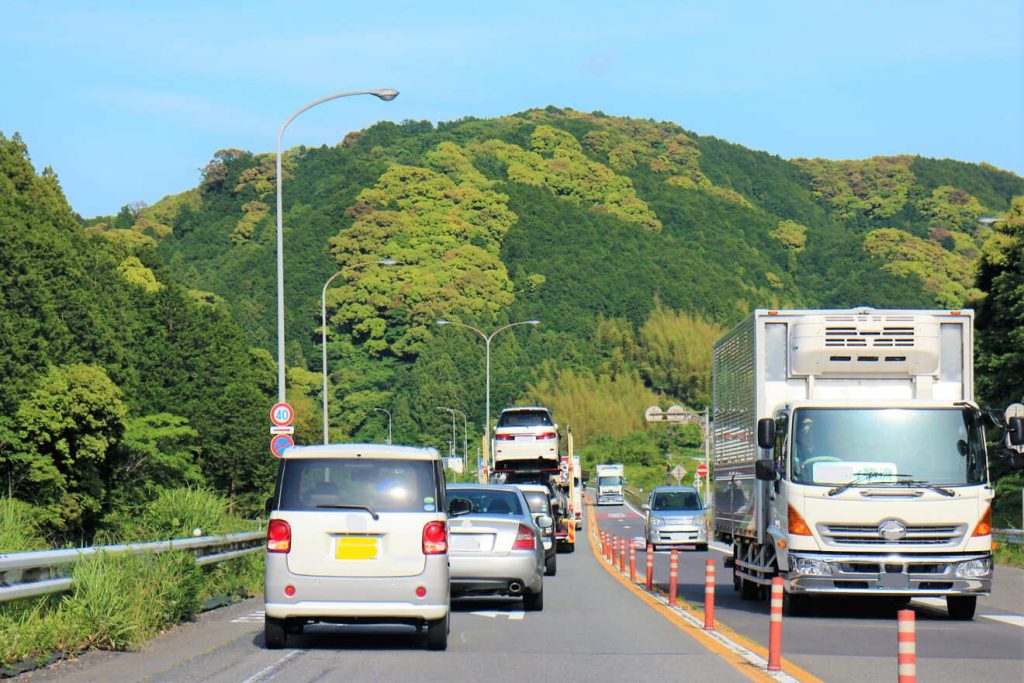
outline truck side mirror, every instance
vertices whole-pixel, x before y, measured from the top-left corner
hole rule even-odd
[[[776,435],[776,427],[774,419],[770,418],[761,418],[757,424],[757,434],[758,446],[763,449],[773,449],[775,445]]]
[[[760,459],[755,461],[755,478],[760,481],[775,481],[777,477],[774,461],[771,459]]]
[[[1024,418],[1018,417],[1011,417],[1008,421],[1007,429],[1009,436],[1010,444],[1016,446],[1024,445]]]

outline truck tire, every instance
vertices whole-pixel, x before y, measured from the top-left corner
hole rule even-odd
[[[784,592],[783,597],[783,614],[786,616],[799,616],[807,613],[809,609],[811,598],[807,595]]]
[[[440,651],[446,650],[448,641],[450,613],[441,619],[427,622],[426,645],[429,650]]]
[[[287,640],[287,634],[285,626],[285,620],[265,616],[264,640],[266,649],[280,649],[286,646]]]
[[[971,620],[974,618],[977,601],[977,596],[946,596],[947,611],[949,618],[953,620]]]
[[[741,591],[741,599],[750,601],[761,600],[762,598],[762,593],[760,585],[741,576],[740,580],[741,584],[740,593]]]
[[[544,572],[546,576],[552,576],[556,575],[557,569],[557,553],[553,553],[550,557],[545,559],[545,572]]]

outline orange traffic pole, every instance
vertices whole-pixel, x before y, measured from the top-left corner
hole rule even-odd
[[[636,560],[635,543],[630,542],[629,551],[629,561],[630,579],[632,583],[636,583]]]
[[[677,603],[677,590],[678,568],[678,549],[672,548],[670,556],[669,583],[669,605],[674,607]]]
[[[623,535],[620,541],[618,557],[618,566],[620,573],[625,573],[626,551],[627,537]]]
[[[654,550],[652,545],[648,544],[646,551],[646,591],[652,591],[653,587]]]
[[[714,625],[715,594],[715,564],[714,560],[708,559],[705,563],[705,612],[704,629],[711,631],[715,630]]]
[[[767,667],[767,671],[781,671],[782,610],[784,589],[782,577],[775,577],[772,579],[771,594],[769,648],[769,655]]]
[[[911,610],[898,610],[898,683],[916,683],[916,635],[915,612]]]

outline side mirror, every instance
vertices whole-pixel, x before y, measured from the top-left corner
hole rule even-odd
[[[1018,417],[1011,417],[1008,421],[1007,428],[1010,444],[1014,446],[1024,445],[1024,418]]]
[[[648,503],[643,503],[641,507],[643,511],[648,512],[652,509]]]
[[[461,498],[454,498],[449,502],[448,511],[449,516],[452,517],[470,513],[473,507],[471,501]]]
[[[757,424],[757,436],[758,446],[763,449],[773,449],[775,445],[776,435],[776,427],[774,419],[770,418],[761,418]]]
[[[542,529],[548,529],[552,527],[554,523],[552,517],[543,514],[537,517],[536,522],[537,526]]]
[[[771,459],[760,459],[755,461],[755,478],[760,481],[775,481],[777,477],[774,461]]]

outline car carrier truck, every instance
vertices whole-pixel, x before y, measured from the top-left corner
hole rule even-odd
[[[734,586],[746,600],[763,598],[774,575],[784,578],[784,610],[798,613],[814,595],[886,596],[899,601],[921,596],[944,597],[951,619],[973,619],[977,597],[989,593],[992,584],[991,485],[989,480],[982,412],[973,400],[973,310],[758,310],[715,344],[713,355],[713,442],[714,536],[731,545]],[[1020,439],[1021,421],[1016,417],[1010,424]]]

